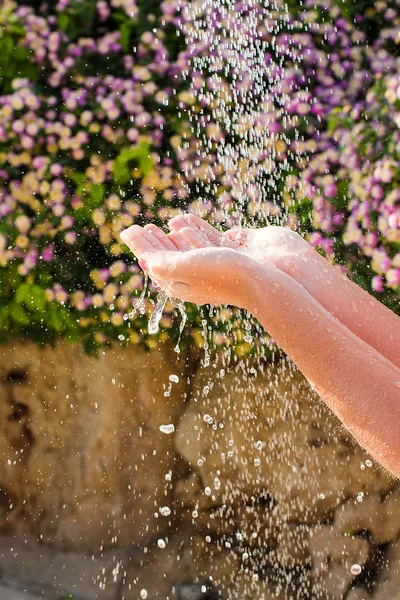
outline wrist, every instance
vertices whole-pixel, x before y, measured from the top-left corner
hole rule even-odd
[[[276,279],[276,275],[285,275],[272,265],[264,266],[250,257],[241,265],[241,289],[240,306],[252,314],[257,318],[263,305],[264,301],[269,295],[271,288],[275,291],[279,288],[279,284]]]

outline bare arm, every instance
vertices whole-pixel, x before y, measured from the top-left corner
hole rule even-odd
[[[260,260],[256,253],[240,252],[234,249],[212,246],[201,232],[190,233],[191,244],[178,231],[171,239],[155,227],[153,231],[134,226],[124,232],[123,238],[140,259],[142,267],[149,270],[151,277],[160,282],[170,296],[198,304],[232,304],[246,308],[257,318],[299,368],[321,397],[355,437],[379,462],[396,476],[400,478],[400,369],[373,346],[374,325],[369,320],[377,318],[392,342],[384,351],[396,358],[397,317],[389,312],[393,325],[387,328],[378,303],[376,316],[374,311],[367,312],[359,310],[359,327],[364,336],[371,340],[371,345],[350,330],[351,322],[345,314],[346,309],[329,289],[330,297],[321,299],[330,309],[330,302],[341,315],[349,328],[318,301],[300,283],[269,260]],[[359,287],[345,288],[350,304]],[[384,337],[379,336],[379,344],[384,344]],[[311,268],[311,275],[318,266],[314,264]],[[375,308],[367,299],[365,304]]]
[[[201,232],[207,246],[207,240],[217,246],[229,244],[238,250],[247,253],[262,264],[270,262],[296,280],[326,309],[356,335],[400,368],[400,318],[344,275],[316,251],[297,233],[285,227],[270,226],[260,229],[233,229],[222,234],[205,221],[195,215],[182,215],[170,220],[170,226],[173,231],[181,231],[185,237],[197,247],[204,245],[199,237]]]
[[[294,261],[290,261],[285,271],[293,277],[327,310],[357,336],[389,360],[400,369],[400,318],[376,299],[341,273],[323,257],[310,248],[311,252]]]
[[[259,319],[261,323],[296,364],[317,392],[364,448],[396,476],[400,478],[400,369],[353,333],[310,295],[300,284],[284,273],[265,269],[263,274],[249,275],[246,284],[250,291],[245,307]],[[360,328],[362,318],[372,318],[371,312],[366,316],[360,315]]]

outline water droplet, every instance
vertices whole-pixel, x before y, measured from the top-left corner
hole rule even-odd
[[[362,571],[362,567],[358,564],[353,564],[351,567],[351,574],[354,576],[359,576]]]
[[[160,514],[163,516],[169,516],[171,514],[171,510],[168,506],[164,506],[159,509]]]
[[[159,539],[157,542],[157,544],[160,549],[164,549],[166,547],[166,543],[163,539]]]
[[[179,381],[179,377],[176,375],[173,374],[169,376],[169,381],[174,383],[178,383]]]
[[[256,442],[255,446],[257,450],[261,451],[263,447],[263,442],[259,440],[259,441]]]
[[[174,433],[175,429],[174,425],[172,424],[168,424],[164,425],[161,425],[159,428],[161,432],[166,434],[170,434]]]
[[[146,600],[148,595],[147,591],[146,589],[142,589],[140,592],[140,596],[142,600]]]

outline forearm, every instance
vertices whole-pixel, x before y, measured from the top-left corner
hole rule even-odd
[[[313,387],[365,449],[396,476],[400,476],[400,370],[387,359],[355,335],[319,303],[297,282],[285,273],[277,270],[266,270],[256,281],[253,275],[247,283],[249,290],[246,308],[255,315],[269,333],[296,364]]]
[[[291,263],[287,272],[293,277],[326,309],[356,335],[393,363],[400,368],[400,318],[372,296],[342,274],[316,251],[312,251],[305,261],[303,257]]]

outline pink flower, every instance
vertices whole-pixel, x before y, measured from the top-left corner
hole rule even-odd
[[[324,187],[324,193],[327,198],[334,198],[337,194],[337,187],[335,183],[330,183]]]
[[[384,194],[383,187],[380,185],[377,184],[373,186],[371,190],[371,196],[375,199],[380,200],[383,198]]]
[[[54,245],[50,245],[42,251],[41,256],[41,257],[44,262],[48,262],[52,260],[54,252]]]
[[[53,163],[50,167],[50,171],[52,175],[56,176],[60,176],[63,174],[64,170],[61,164],[57,163]]]
[[[372,284],[372,289],[377,292],[383,292],[384,286],[383,288],[383,284],[382,277],[377,275],[372,278],[371,286]]]
[[[65,234],[64,239],[66,243],[71,245],[75,243],[77,238],[77,235],[75,231],[69,231]]]
[[[391,268],[385,273],[385,277],[388,284],[392,287],[396,287],[400,285],[400,268]]]

